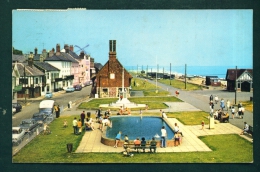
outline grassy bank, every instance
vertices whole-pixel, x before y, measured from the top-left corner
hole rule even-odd
[[[201,90],[201,86],[199,85],[194,84],[190,83],[187,83],[186,85],[186,89],[185,88],[185,82],[178,80],[172,79],[174,80],[167,79],[163,79],[161,80],[157,80],[161,83],[171,86],[175,88],[177,88],[181,90],[188,90],[188,91],[197,90]]]

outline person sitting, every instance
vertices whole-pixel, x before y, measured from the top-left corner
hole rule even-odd
[[[216,110],[213,115],[214,117],[214,119],[218,119],[218,110]]]
[[[174,136],[174,146],[176,146],[180,145],[180,142],[181,136],[179,132],[177,132]]]
[[[50,128],[47,124],[48,123],[44,123],[43,132],[44,136],[46,134],[50,134],[51,133]]]
[[[157,142],[156,142],[154,137],[153,137],[151,142],[150,143],[150,152],[152,152],[152,148],[154,153],[156,152],[156,148]]]
[[[143,150],[144,153],[145,151],[146,142],[144,137],[142,137],[141,141],[142,139],[141,144],[141,146]]]
[[[134,140],[134,145],[136,150],[137,148],[137,152],[139,152],[139,148],[141,144],[141,142],[138,137]]]
[[[218,118],[216,119],[221,120],[221,115],[222,117],[223,113],[219,108],[218,113]]]
[[[224,122],[225,120],[229,121],[229,114],[227,113],[225,114],[224,112],[223,115],[221,117],[221,122]]]
[[[130,152],[129,143],[128,142],[124,142],[123,148],[124,146],[125,152],[123,154],[126,156],[132,156],[132,154]]]
[[[63,127],[65,128],[68,127],[66,118],[63,123]]]
[[[175,123],[174,132],[175,135],[178,131],[181,135],[183,137],[184,137],[182,133],[183,132],[180,132],[179,125],[178,127],[177,123]]]
[[[248,126],[247,122],[244,122],[244,128],[240,134],[241,135],[245,134],[243,133],[248,133],[249,129],[249,124]]]

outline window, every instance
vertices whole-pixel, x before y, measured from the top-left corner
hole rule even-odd
[[[110,73],[110,79],[115,79],[115,74],[114,73]]]
[[[37,79],[35,81],[36,83],[34,84],[38,84],[39,80],[38,78],[34,78]]]

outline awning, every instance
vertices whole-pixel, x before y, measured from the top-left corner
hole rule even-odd
[[[23,90],[22,89],[22,85],[18,85],[14,87],[13,91],[16,92]]]

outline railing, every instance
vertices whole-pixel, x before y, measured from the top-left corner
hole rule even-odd
[[[38,126],[31,131],[26,133],[21,139],[16,142],[13,142],[12,149],[12,155],[15,155],[17,153],[26,145],[38,135],[43,132],[43,124],[39,124]],[[51,115],[51,116],[47,118],[45,122],[48,124],[50,124],[54,119],[55,118],[54,115]]]

